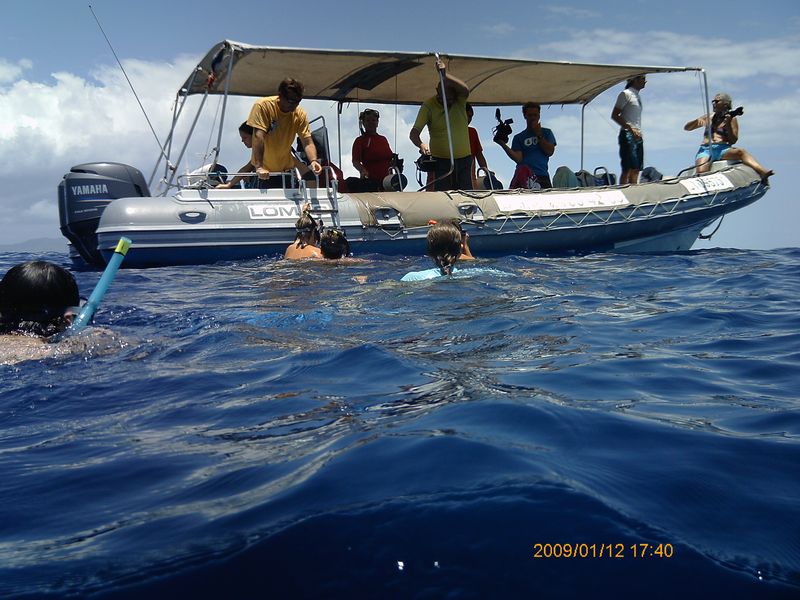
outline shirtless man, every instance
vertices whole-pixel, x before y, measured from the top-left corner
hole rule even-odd
[[[705,127],[705,132],[702,144],[697,152],[695,164],[697,173],[705,172],[709,170],[711,162],[717,160],[738,160],[750,167],[766,182],[775,172],[765,168],[750,154],[745,150],[731,146],[738,141],[739,128],[737,118],[732,113],[732,99],[728,94],[718,93],[712,101],[713,112],[710,122],[706,114],[686,123],[684,127],[685,131],[691,131],[701,127]],[[709,146],[709,128],[711,132],[711,138]]]

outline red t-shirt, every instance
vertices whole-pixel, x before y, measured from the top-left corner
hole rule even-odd
[[[362,163],[368,171],[369,178],[380,181],[389,173],[389,169],[391,165],[392,152],[387,139],[379,134],[363,134],[356,138],[353,144],[352,153],[353,161]]]
[[[478,134],[475,128],[469,127],[468,129],[470,145],[470,152],[473,157],[475,156],[483,150]]]

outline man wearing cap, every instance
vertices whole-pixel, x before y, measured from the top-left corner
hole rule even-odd
[[[253,161],[260,188],[276,188],[283,187],[283,177],[271,174],[289,171],[295,166],[291,151],[295,136],[300,137],[307,157],[310,161],[310,167],[315,174],[319,175],[323,169],[317,160],[317,152],[310,132],[307,114],[299,105],[303,97],[304,88],[301,82],[287,77],[280,83],[277,96],[264,97],[255,102],[246,123],[254,128],[252,144]]]

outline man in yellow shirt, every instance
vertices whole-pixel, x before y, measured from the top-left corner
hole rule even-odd
[[[466,105],[470,89],[464,82],[446,72],[444,62],[437,60],[436,67],[444,76],[447,107],[453,146],[453,155],[454,171],[449,177],[444,177],[451,168],[450,148],[442,98],[441,82],[437,87],[436,96],[425,101],[420,108],[409,138],[419,149],[421,154],[433,156],[436,160],[434,172],[435,178],[434,189],[438,191],[455,190],[466,190],[472,187],[471,173],[472,157],[469,139]],[[421,141],[420,133],[427,126],[430,139],[430,145]]]
[[[253,158],[252,162],[256,167],[255,171],[261,188],[276,188],[283,187],[283,177],[274,174],[292,170],[295,164],[290,150],[296,135],[300,138],[312,171],[318,176],[323,169],[317,160],[317,152],[311,136],[307,114],[299,105],[303,97],[304,88],[301,82],[287,77],[279,84],[278,95],[261,98],[252,107],[247,123],[254,128],[252,144]]]

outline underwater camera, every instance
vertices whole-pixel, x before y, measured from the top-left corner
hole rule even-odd
[[[726,116],[730,116],[732,118],[738,116],[742,116],[744,112],[744,110],[743,106],[740,106],[735,109],[734,109],[727,111]]]
[[[496,143],[507,143],[512,132],[510,125],[513,121],[513,119],[507,119],[504,121],[501,117],[500,109],[496,108],[495,117],[498,122],[497,126],[492,129],[494,134],[493,141]]]
[[[431,172],[435,170],[436,164],[436,158],[430,155],[421,154],[419,158],[415,162],[419,171],[426,172]]]

